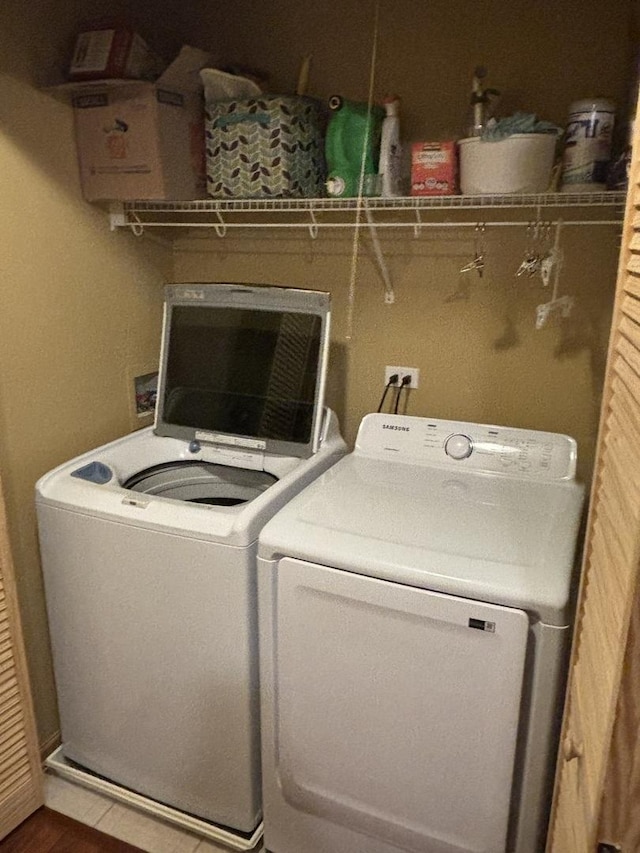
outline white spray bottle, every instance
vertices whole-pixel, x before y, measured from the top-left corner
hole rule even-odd
[[[399,111],[400,101],[397,95],[383,100],[386,115],[382,123],[378,174],[380,175],[381,186],[380,190],[382,198],[396,197],[401,195],[400,180],[400,165],[401,155]]]

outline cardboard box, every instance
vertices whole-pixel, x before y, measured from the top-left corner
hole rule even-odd
[[[444,141],[442,142],[421,142],[412,144],[411,191],[412,196],[450,195],[458,193],[458,186],[457,147],[455,141]]]
[[[197,73],[208,55],[190,48],[184,48],[178,58],[155,83],[119,80],[65,84],[72,89],[78,155],[83,194],[88,201],[184,200],[206,197],[204,141],[204,115],[201,83]]]

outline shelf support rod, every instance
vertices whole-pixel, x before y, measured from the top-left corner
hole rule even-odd
[[[319,232],[317,219],[314,212],[313,208],[310,208],[309,213],[311,221],[309,225],[309,232],[311,239],[316,240]]]
[[[382,279],[383,279],[385,291],[384,300],[385,304],[394,304],[395,300],[395,295],[386,263],[381,248],[375,224],[370,209],[367,205],[365,208],[369,231],[375,256]]]
[[[420,210],[416,207],[415,212],[416,223],[414,225],[414,237],[417,239],[420,235],[422,223],[421,215],[420,214]]]

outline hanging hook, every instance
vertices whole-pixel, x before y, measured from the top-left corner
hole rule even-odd
[[[485,260],[485,237],[486,227],[484,222],[476,225],[475,231],[476,235],[476,248],[475,252],[477,263],[476,269],[480,278],[484,277],[483,276]]]
[[[552,230],[554,223],[549,220],[545,222],[544,243],[543,249],[545,254],[548,255],[552,251],[553,243],[553,235]]]
[[[536,328],[540,329],[544,327],[550,314],[558,309],[565,318],[570,315],[575,303],[574,297],[567,295],[560,297],[558,295],[560,276],[563,258],[563,254],[560,245],[561,233],[563,225],[562,219],[557,220],[554,240],[550,255],[554,272],[554,280],[551,300],[538,306],[536,310]],[[551,275],[551,266],[547,274],[547,284]]]
[[[141,221],[136,213],[133,213],[134,221],[130,222],[130,227],[133,234],[137,237],[142,237],[144,233],[144,225]]]
[[[514,276],[519,277],[525,274],[530,277],[536,272],[539,262],[539,258],[536,252],[536,245],[539,222],[529,222],[527,226],[525,241],[525,250],[523,259]]]
[[[545,226],[543,241],[541,246],[539,270],[543,286],[547,288],[551,280],[552,272],[559,262],[559,247],[552,237],[552,222],[549,221],[544,224]],[[556,223],[556,237],[559,233],[560,225]]]
[[[475,227],[474,257],[472,261],[464,265],[460,270],[461,273],[473,271],[477,271],[479,277],[482,279],[484,267],[484,238],[486,227],[484,223],[478,223]]]
[[[213,226],[218,237],[223,238],[227,235],[227,226],[218,208],[215,213],[219,223]]]

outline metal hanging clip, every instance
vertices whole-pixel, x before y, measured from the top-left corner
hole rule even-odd
[[[482,278],[485,264],[484,253],[484,245],[485,225],[478,223],[475,228],[475,238],[474,259],[460,268],[460,273],[464,273],[476,270],[479,277]]]

